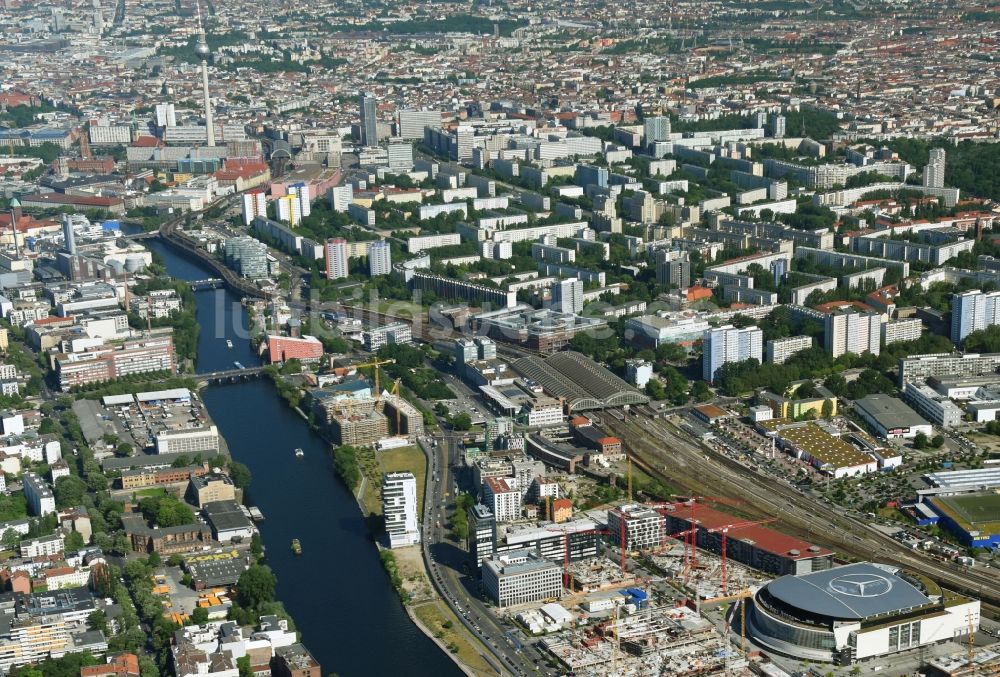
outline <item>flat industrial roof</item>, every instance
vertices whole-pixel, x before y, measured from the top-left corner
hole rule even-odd
[[[823,465],[828,464],[836,468],[852,467],[869,464],[875,462],[873,458],[855,448],[854,446],[840,438],[832,435],[813,423],[807,423],[803,425],[790,425],[786,427],[776,427],[776,435],[801,449]]]
[[[910,428],[918,426],[927,426],[931,424],[923,418],[901,400],[884,394],[873,394],[855,402],[855,406],[859,408],[871,418],[884,428],[888,429],[897,428]]]
[[[856,563],[818,572],[798,576],[786,575],[766,585],[768,593],[790,606],[816,615],[840,619],[858,620],[901,611],[930,604],[931,600],[911,584],[889,571],[869,563]]]
[[[992,489],[1000,486],[1000,467],[973,469],[949,471],[929,473],[924,476],[926,480],[936,487],[943,489],[950,489],[958,491],[982,489]]]
[[[551,396],[567,398],[572,411],[621,406],[627,404],[644,404],[650,402],[648,397],[602,366],[578,352],[566,351],[556,353],[545,359],[535,356],[524,357],[512,363],[514,370],[526,378],[534,380]]]

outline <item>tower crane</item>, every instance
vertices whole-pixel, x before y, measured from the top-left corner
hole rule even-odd
[[[366,367],[374,367],[374,379],[376,398],[380,397],[381,393],[380,382],[381,365],[392,364],[396,363],[394,359],[377,360],[377,359],[372,361],[353,365],[358,369]]]
[[[777,521],[777,518],[769,518],[767,519],[754,521],[738,522],[717,527],[706,529],[706,533],[717,533],[721,535],[721,562],[722,584],[722,591],[723,595],[728,595],[728,577],[727,536],[730,529],[738,529],[765,524]]]

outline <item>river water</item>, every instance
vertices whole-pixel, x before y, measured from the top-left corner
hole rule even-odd
[[[406,675],[443,677],[462,674],[451,660],[409,620],[388,580],[355,500],[333,472],[326,444],[279,399],[272,385],[264,380],[208,388],[202,394],[212,418],[227,442],[233,458],[247,464],[253,477],[247,502],[260,508],[266,519],[260,526],[268,563],[277,575],[277,595],[297,624],[303,642],[321,664],[323,676],[335,672],[342,677]],[[259,364],[248,340],[247,317],[236,296],[225,289],[196,292],[198,321],[201,326],[197,368],[201,372],[229,369],[236,360],[248,366]],[[193,280],[213,277],[211,270],[185,259],[157,240],[146,243],[163,257],[168,273],[176,279]],[[301,540],[303,552],[299,557],[289,551],[292,538]],[[294,448],[303,448],[305,458],[295,459]],[[232,350],[225,345],[226,337],[233,342]]]

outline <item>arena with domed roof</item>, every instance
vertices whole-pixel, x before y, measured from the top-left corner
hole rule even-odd
[[[799,659],[849,664],[861,660],[916,648],[924,645],[967,637],[970,623],[979,628],[980,601],[943,592],[932,582],[912,577],[894,567],[864,563],[857,563],[808,574],[783,576],[761,587],[749,600],[746,612],[747,636],[764,649]]]

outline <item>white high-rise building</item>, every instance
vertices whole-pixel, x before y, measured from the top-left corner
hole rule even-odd
[[[368,255],[370,276],[386,275],[390,273],[392,268],[391,257],[391,248],[388,241],[383,240],[372,243]]]
[[[245,225],[250,225],[256,216],[261,216],[266,218],[267,214],[266,207],[266,197],[263,190],[253,190],[243,194],[243,205],[242,212]]]
[[[703,337],[703,379],[710,382],[714,381],[718,371],[725,363],[738,362],[753,358],[761,362],[763,354],[763,332],[755,326],[736,328],[731,325],[726,326],[705,330]]]
[[[771,133],[773,138],[783,138],[786,133],[786,119],[783,115],[777,114],[773,114],[771,118]]]
[[[442,126],[442,120],[441,113],[437,111],[404,110],[399,112],[398,121],[398,134],[401,138],[411,140],[416,139],[421,141],[424,137],[424,128],[428,126],[439,130]]]
[[[417,499],[416,482],[414,475],[409,472],[383,473],[382,490],[383,513],[385,521],[385,528],[388,535],[390,548],[403,547],[418,544],[420,540]]]
[[[653,143],[668,141],[671,133],[671,125],[669,117],[661,116],[649,117],[644,120],[644,136],[643,143],[648,146]]]
[[[162,103],[155,106],[156,125],[159,127],[172,127],[177,126],[175,107],[173,103]]]
[[[881,337],[881,316],[875,313],[863,313],[848,311],[832,313],[825,318],[824,346],[827,351],[834,358],[848,352],[860,355],[867,351],[874,355],[878,355],[880,351]]]
[[[391,173],[409,173],[413,168],[414,163],[413,156],[413,145],[409,142],[399,141],[389,142],[387,148],[388,168]]]
[[[981,330],[996,324],[1000,324],[1000,291],[985,293],[980,290],[971,290],[953,295],[951,310],[951,339],[957,345],[963,343],[967,336],[974,331]]]
[[[311,212],[311,204],[308,186],[300,183],[288,187],[286,195],[276,200],[278,220],[295,226],[305,217],[309,216]]]
[[[923,183],[924,187],[940,188],[944,187],[946,152],[943,148],[934,148],[929,151],[929,161],[924,170],[923,179]]]
[[[349,184],[335,187],[329,189],[330,208],[334,211],[344,213],[348,212],[348,207],[353,200],[353,187]]]
[[[552,287],[552,309],[562,313],[580,313],[583,308],[583,281],[577,278],[569,278],[560,281]]]
[[[327,279],[333,280],[347,277],[349,273],[347,249],[347,241],[343,238],[334,238],[327,240],[325,246],[325,258]]]

